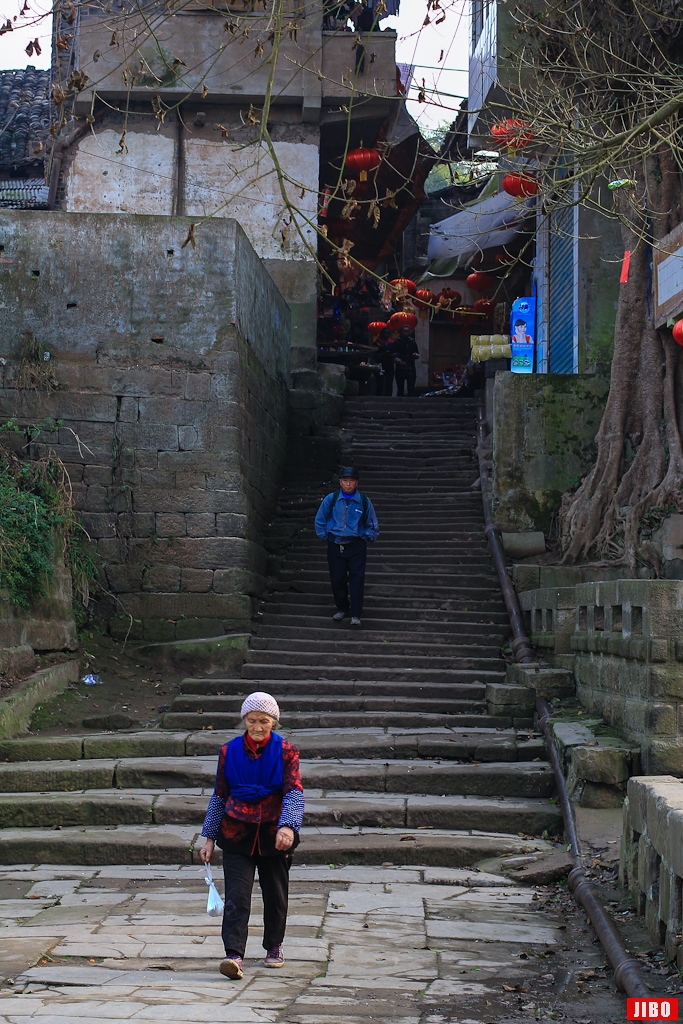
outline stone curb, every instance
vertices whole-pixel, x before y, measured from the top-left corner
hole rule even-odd
[[[69,660],[41,670],[30,676],[23,682],[7,697],[0,700],[0,739],[7,739],[23,731],[27,730],[34,710],[39,704],[65,689],[69,683],[78,681],[80,664],[78,660]]]

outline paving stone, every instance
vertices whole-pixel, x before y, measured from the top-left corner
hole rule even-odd
[[[498,921],[494,922],[478,921],[452,921],[430,920],[427,924],[427,933],[430,939],[460,939],[470,941],[494,941],[527,945],[554,945],[557,941],[557,931],[553,928]]]

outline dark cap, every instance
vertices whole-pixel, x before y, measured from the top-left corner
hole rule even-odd
[[[345,477],[352,478],[358,480],[359,476],[357,469],[353,466],[340,466],[338,475],[340,479]]]

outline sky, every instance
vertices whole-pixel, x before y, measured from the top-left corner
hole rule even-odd
[[[441,0],[441,9],[427,11],[427,0],[403,0],[399,16],[386,19],[383,24],[398,31],[397,62],[416,65],[409,107],[411,114],[425,127],[434,128],[453,120],[462,96],[467,94],[468,34],[468,0]],[[25,0],[30,7],[22,17],[23,0],[0,0],[0,14],[3,24],[9,19],[14,30],[0,35],[0,68],[22,68],[29,64],[44,69],[50,66],[51,19],[45,15],[53,8],[50,0]],[[42,50],[41,55],[28,57],[24,48],[37,36]],[[417,102],[417,94],[423,79],[428,103]],[[447,15],[441,25],[433,24],[443,11]],[[423,24],[427,16],[432,20],[428,26]]]

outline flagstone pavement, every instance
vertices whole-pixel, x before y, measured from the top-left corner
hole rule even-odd
[[[364,1024],[372,1018],[387,1024],[477,1024],[490,1021],[550,1019],[562,988],[561,959],[599,968],[603,956],[590,945],[583,959],[571,951],[563,923],[543,910],[536,890],[515,885],[501,875],[466,869],[392,867],[294,867],[284,969],[268,970],[261,965],[259,889],[254,889],[252,923],[243,982],[228,982],[217,971],[222,954],[219,921],[206,915],[206,887],[200,867],[80,867],[33,865],[0,869],[0,1023],[18,1024],[78,1024],[83,1019],[101,1024],[120,1022],[186,1024],[193,1022],[324,1024]],[[602,1019],[623,1020],[623,1001],[612,988],[603,995],[614,1015]]]

